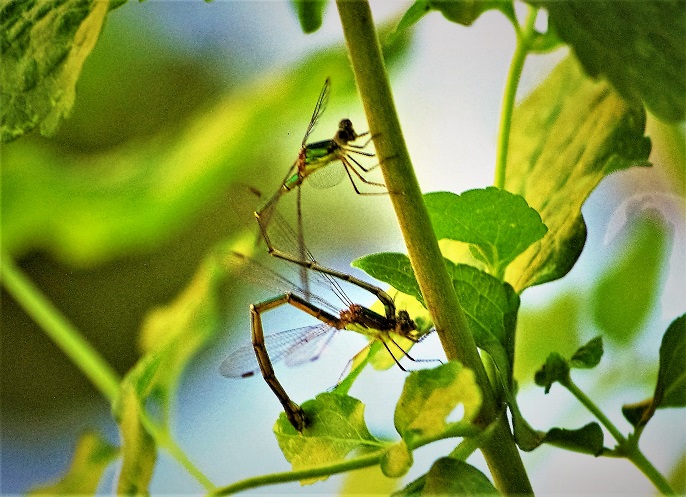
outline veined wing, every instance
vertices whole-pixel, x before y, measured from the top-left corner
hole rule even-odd
[[[295,366],[317,359],[337,330],[326,324],[322,323],[265,335],[265,344],[270,358],[273,363],[285,358],[285,363],[289,366]],[[252,343],[241,346],[231,352],[222,362],[219,368],[220,375],[229,378],[243,378],[257,375],[260,371]]]
[[[324,111],[328,102],[329,93],[330,87],[330,80],[331,79],[327,78],[323,87],[321,91],[316,104],[309,124],[305,134],[302,141],[301,146],[304,147],[306,143],[309,136],[315,127],[320,117]]]

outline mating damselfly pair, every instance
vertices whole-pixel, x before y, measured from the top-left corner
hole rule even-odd
[[[282,359],[289,365],[297,365],[317,359],[336,332],[345,329],[355,331],[382,343],[401,369],[397,356],[411,358],[397,341],[398,337],[408,339],[412,343],[417,342],[422,335],[406,310],[397,310],[393,299],[382,289],[348,274],[320,265],[306,248],[303,235],[300,185],[310,176],[316,177],[324,168],[336,162],[341,163],[357,194],[368,194],[359,190],[355,182],[354,177],[369,185],[383,187],[380,183],[369,181],[362,175],[375,167],[364,167],[353,155],[372,157],[376,155],[365,150],[371,139],[360,145],[353,143],[370,133],[356,133],[349,118],[341,120],[337,131],[332,139],[309,143],[307,141],[325,108],[328,100],[330,83],[327,79],[319,97],[296,159],[278,190],[256,210],[255,217],[269,254],[300,267],[300,284],[296,283],[238,253],[230,253],[226,259],[232,268],[246,267],[250,279],[278,292],[277,296],[250,306],[252,343],[236,349],[225,358],[220,367],[220,374],[230,378],[243,378],[255,375],[259,371],[282,405],[289,421],[298,431],[302,431],[308,422],[301,408],[292,401],[275,375],[272,362]],[[264,335],[262,314],[286,304],[290,305],[320,321],[320,324]],[[297,230],[294,235],[275,210],[282,196],[295,189],[297,193]],[[363,289],[377,298],[384,307],[383,313],[378,313],[349,299],[341,287],[339,280]],[[290,248],[295,254],[275,248],[269,233],[269,228],[275,218],[291,239]],[[342,305],[334,306],[310,290],[310,279],[326,286],[340,301]]]

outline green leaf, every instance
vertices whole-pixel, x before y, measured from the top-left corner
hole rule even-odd
[[[566,382],[569,377],[569,364],[563,357],[556,353],[551,353],[548,357],[545,364],[535,373],[535,383],[540,386],[545,388],[545,393],[548,393],[553,383],[558,382]]]
[[[514,355],[514,335],[520,300],[510,285],[474,267],[462,264],[454,265],[447,262],[452,269],[453,284],[475,340],[478,347],[488,352],[494,360],[504,379],[504,388],[511,388],[512,370]]]
[[[513,115],[506,182],[506,190],[524,195],[528,204],[538,212],[549,231],[541,240],[533,244],[507,268],[506,278],[518,293],[530,286],[554,280],[563,276],[573,267],[584,245],[586,232],[581,210],[584,201],[602,179],[612,172],[637,165],[646,166],[651,142],[643,136],[645,125],[645,113],[641,106],[630,106],[604,82],[594,82],[584,75],[573,58],[567,58],[555,68],[547,79],[515,109]]]
[[[633,226],[631,239],[626,242],[627,250],[610,267],[596,283],[591,295],[593,306],[592,313],[595,324],[602,330],[604,335],[615,343],[632,346],[635,335],[642,330],[646,319],[655,306],[659,295],[661,275],[664,262],[666,241],[667,236],[661,224],[648,218],[642,219]]]
[[[570,360],[570,366],[574,368],[588,369],[593,368],[598,365],[603,354],[603,346],[602,339],[600,336],[593,339],[578,349],[573,355]]]
[[[549,21],[560,37],[571,46],[587,73],[594,77],[600,76],[609,80],[619,93],[628,101],[643,102],[650,111],[664,121],[678,121],[686,118],[686,54],[683,48],[686,44],[686,4],[680,0],[671,0],[624,2],[612,0],[585,2],[563,2],[556,0],[527,0],[532,4],[543,6],[548,10]]]
[[[512,0],[429,0],[430,8],[441,12],[447,20],[467,26],[471,25],[481,14],[489,10],[496,9],[501,10],[511,20],[515,18],[513,4]]]
[[[603,432],[601,428],[595,421],[581,428],[574,430],[570,430],[558,428],[554,428],[548,431],[545,436],[544,442],[567,450],[599,456],[603,452],[604,448],[603,444],[604,440]]]
[[[56,482],[52,484],[33,487],[27,495],[81,495],[96,494],[101,477],[108,466],[119,454],[119,449],[106,441],[97,432],[89,431],[81,436],[75,449],[71,464],[65,475]]]
[[[297,12],[299,21],[303,32],[308,34],[316,31],[321,27],[324,10],[327,4],[327,0],[292,0],[292,4]]]
[[[545,235],[547,230],[538,213],[527,204],[523,197],[493,187],[467,191],[459,195],[447,192],[428,193],[424,197],[437,239],[449,239],[473,244],[473,253],[490,267],[492,274],[498,276],[502,275],[506,267],[522,252]]]
[[[443,457],[435,461],[427,475],[421,495],[428,496],[452,495],[457,496],[469,496],[500,495],[488,478],[480,471],[474,467],[462,461],[448,457]]]
[[[686,314],[674,320],[670,325],[664,335],[660,346],[658,379],[654,397],[657,408],[672,407],[686,407]]]
[[[636,427],[644,427],[653,416],[657,408],[680,407],[686,406],[686,313],[672,322],[664,334],[660,348],[658,377],[653,398],[637,403],[623,405],[622,411],[626,419]]]
[[[404,476],[409,470],[413,463],[413,457],[412,453],[408,448],[404,440],[400,440],[400,441],[389,446],[386,450],[380,462],[381,469],[384,475],[389,478],[398,478]]]
[[[349,396],[332,393],[320,393],[315,399],[303,403],[302,407],[310,423],[301,434],[289,422],[285,413],[281,413],[274,427],[274,432],[283,454],[295,470],[314,467],[342,460],[351,451],[360,447],[382,447],[384,444],[371,435],[364,420],[364,406],[359,400]],[[327,477],[321,477],[301,482],[308,484]]]
[[[351,266],[361,269],[374,278],[380,281],[387,283],[394,288],[402,293],[409,295],[415,298],[424,305],[423,297],[420,290],[409,259],[407,255],[399,253],[377,253],[364,256],[351,262]]]
[[[471,422],[479,412],[482,400],[481,393],[475,381],[474,373],[457,362],[452,361],[435,368],[411,372],[405,382],[402,394],[396,407],[394,420],[397,431],[408,444],[420,437],[432,437],[453,429],[457,437],[462,429],[466,434],[473,430]],[[452,422],[445,419],[461,404],[465,411],[460,421]]]
[[[0,10],[2,25],[0,40],[2,50],[3,66],[0,79],[2,88],[2,115],[1,136],[3,143],[17,138],[39,125],[42,135],[52,135],[62,118],[68,116],[74,104],[75,96],[75,87],[86,59],[97,42],[105,17],[110,7],[109,2],[93,0],[48,0],[20,1],[4,2]]]
[[[223,330],[223,312],[219,304],[223,287],[229,276],[221,261],[212,256],[206,259],[187,288],[170,305],[153,310],[146,319],[141,334],[141,347],[146,353],[123,379],[118,400],[112,408],[121,432],[122,440],[123,463],[118,489],[122,493],[137,493],[146,492],[156,460],[156,441],[151,434],[151,428],[168,435],[170,410],[173,405],[178,382],[188,363],[199,349],[205,346]],[[219,253],[241,248],[245,241],[241,239],[218,249]],[[156,419],[152,419],[148,407],[155,407]]]
[[[160,356],[145,356],[124,379],[119,397],[113,406],[113,413],[121,434],[123,463],[119,476],[117,494],[129,495],[148,494],[148,489],[156,462],[157,448],[155,441],[143,424],[142,419],[145,415],[142,401],[147,395],[160,360]]]

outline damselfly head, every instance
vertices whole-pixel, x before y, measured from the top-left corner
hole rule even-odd
[[[334,141],[339,144],[345,145],[349,142],[356,140],[358,136],[353,127],[351,120],[347,119],[342,119],[339,124],[339,128],[335,136]]]

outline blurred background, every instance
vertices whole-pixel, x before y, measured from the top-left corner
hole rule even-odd
[[[216,244],[257,234],[252,212],[259,204],[249,188],[272,194],[295,158],[321,86],[328,75],[333,80],[329,106],[310,140],[330,139],[341,117],[350,117],[359,133],[367,128],[345,53],[340,24],[333,4],[326,10],[323,29],[304,36],[289,2],[150,2],[126,4],[109,14],[101,36],[80,77],[74,111],[50,140],[34,133],[2,147],[2,238],[29,277],[123,376],[141,355],[140,331],[150,310],[170,304],[189,284],[204,259]],[[684,202],[684,128],[668,127],[649,118],[653,168],[623,171],[606,178],[583,208],[589,235],[582,257],[566,279],[524,291],[518,334],[516,376],[522,388],[521,408],[534,428],[580,427],[591,417],[559,387],[546,396],[532,384],[533,373],[553,350],[567,355],[598,334],[603,334],[607,352],[596,371],[579,373],[578,382],[626,433],[629,429],[620,412],[621,405],[652,395],[660,340],[669,323],[686,309]],[[513,28],[499,12],[487,12],[470,29],[448,22],[437,12],[425,17],[411,35],[386,51],[396,104],[423,191],[449,190],[457,193],[492,184],[500,101],[514,44]],[[62,475],[67,468],[79,434],[94,427],[118,445],[118,433],[107,404],[73,364],[3,291],[0,370],[2,447],[0,494],[17,494]],[[174,435],[194,463],[217,485],[288,468],[270,430],[281,408],[261,378],[228,381],[216,372],[221,359],[234,347],[249,342],[248,304],[271,295],[237,279],[224,284],[225,324],[216,338],[193,359],[183,377],[174,410]],[[357,197],[347,181],[323,192],[305,183],[303,194],[307,238],[312,252],[325,264],[350,272],[350,260],[375,251],[405,251],[387,197]],[[544,446],[523,456],[536,492],[650,494],[652,485],[627,461],[591,458]],[[352,355],[366,344],[363,338],[341,334],[318,362],[294,369],[278,366],[277,375],[299,403],[334,385]],[[367,421],[373,434],[393,437],[392,410],[406,376],[393,368],[385,372],[365,371],[350,393],[365,402]],[[684,410],[660,410],[643,435],[642,448],[660,470],[670,475],[686,444]],[[392,484],[372,471],[361,488],[353,476],[340,476],[308,488],[296,484],[265,488],[253,494],[292,493],[325,494],[362,491],[390,491]],[[162,451],[151,489],[152,493],[199,493],[203,488]],[[527,59],[519,94],[524,97],[568,52],[560,51]],[[425,472],[434,459],[450,450],[452,441],[418,450],[408,481]],[[376,23],[391,26],[409,4],[372,1]],[[305,325],[300,314],[286,310],[265,323],[273,331]],[[443,358],[436,337],[421,344],[420,357]],[[114,464],[100,483],[102,492],[111,491],[117,468]],[[351,291],[352,298],[371,305],[368,296]],[[487,470],[476,455],[474,464]]]

